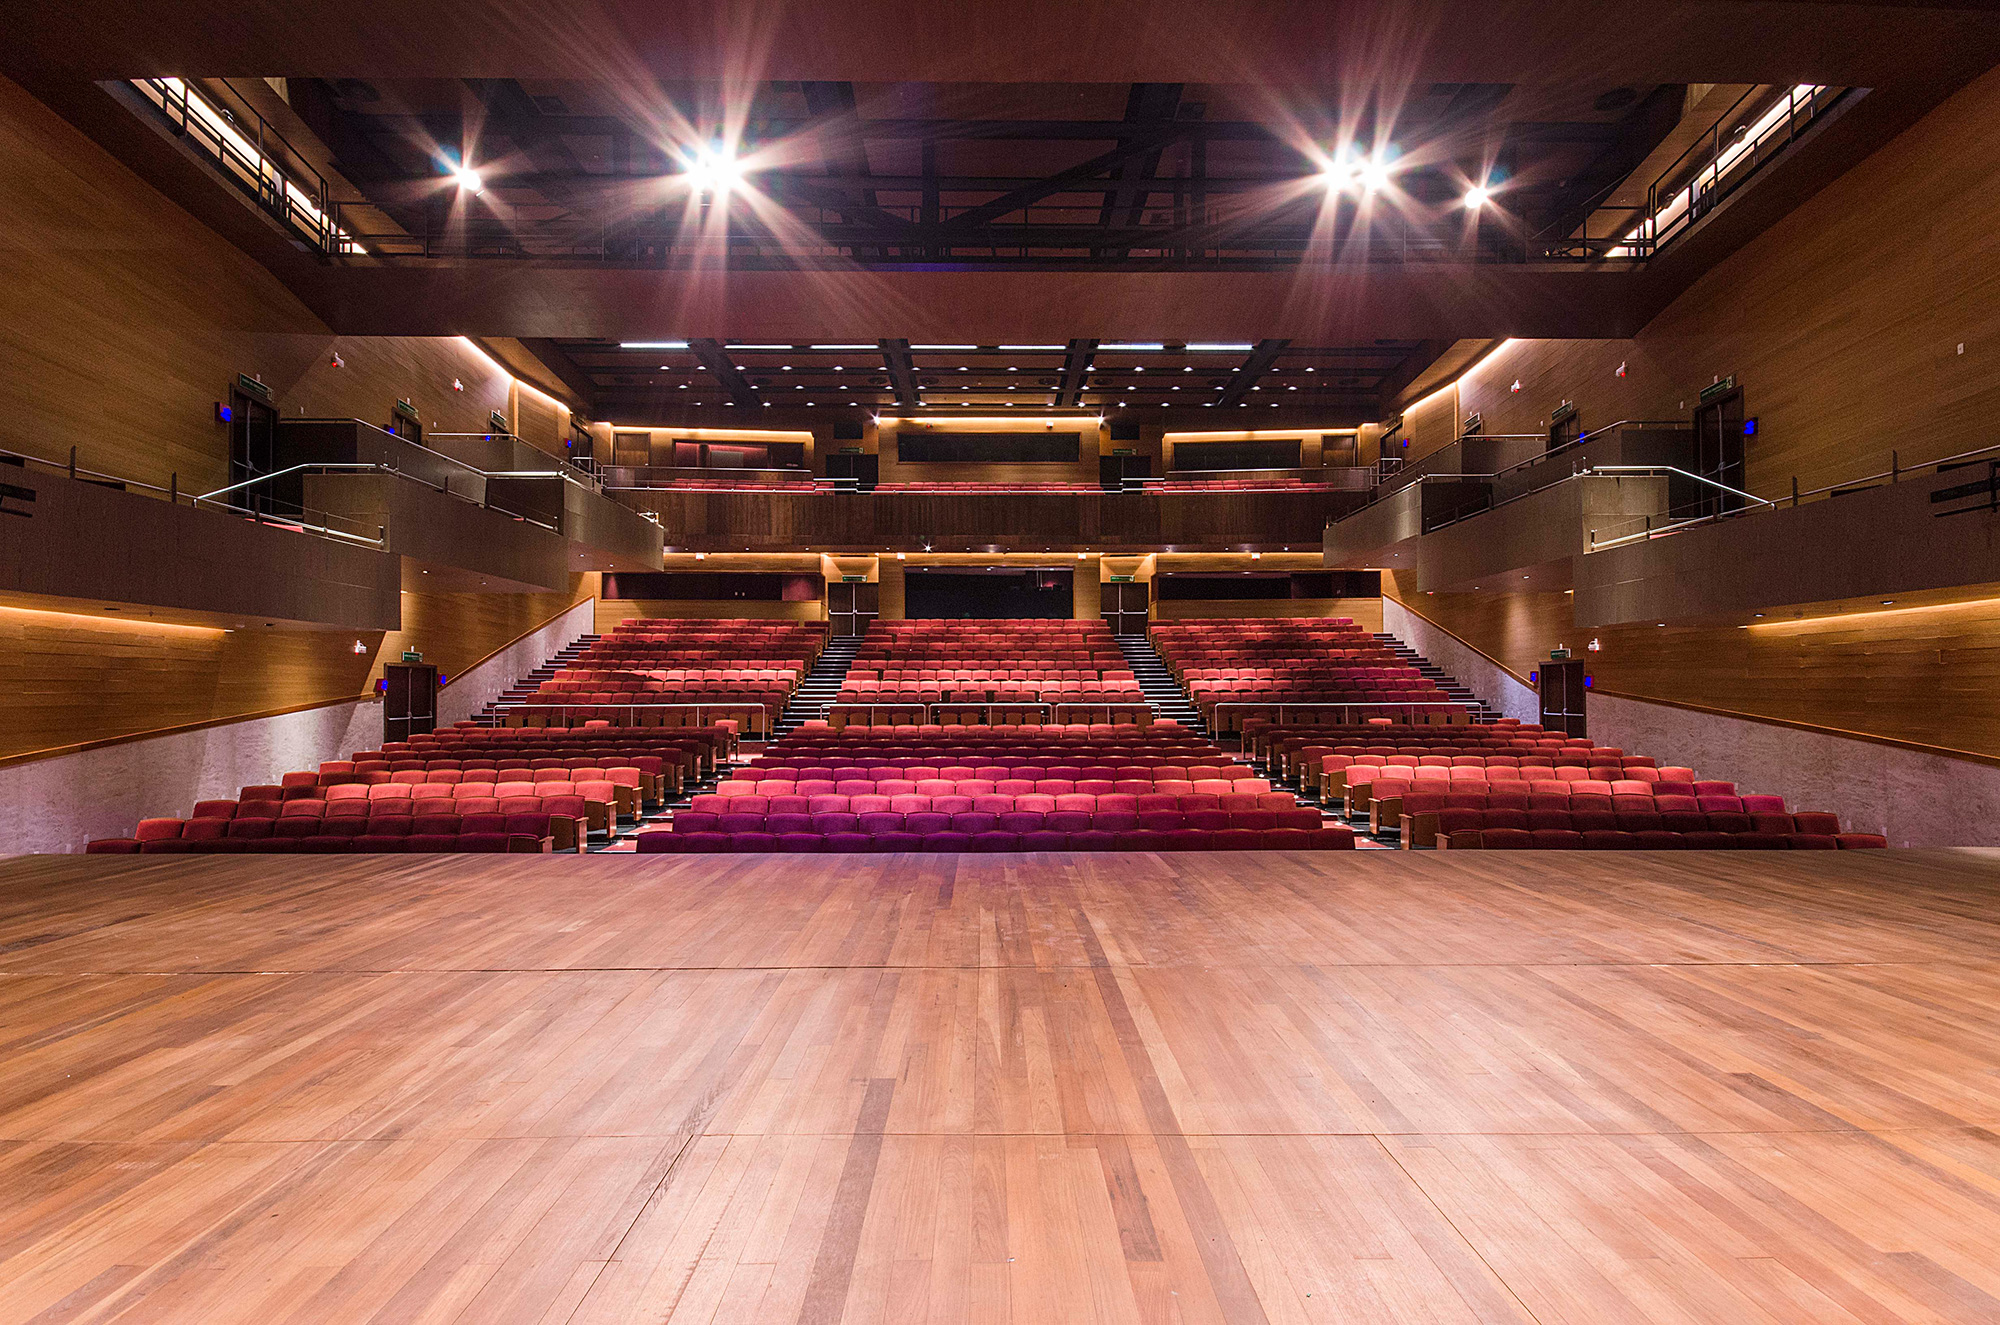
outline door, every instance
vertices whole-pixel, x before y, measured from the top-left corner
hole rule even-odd
[[[1101,588],[1101,616],[1114,635],[1144,635],[1148,623],[1149,583],[1106,583]]]
[[[1736,494],[1744,489],[1744,394],[1738,390],[1698,407],[1695,414],[1695,472],[1705,479],[1735,491],[1723,492],[1706,484],[1701,485],[1696,510],[1674,513],[1681,518],[1725,513],[1742,509],[1745,499]]]
[[[1560,410],[1549,426],[1546,450],[1552,452],[1579,440],[1581,436],[1580,417],[1573,407],[1564,412]]]
[[[832,582],[827,585],[829,618],[833,637],[857,637],[863,635],[876,619],[879,599],[879,584],[858,582]]]
[[[272,405],[255,400],[240,392],[231,392],[231,484],[238,484],[275,472],[277,412]],[[269,514],[273,513],[276,497],[269,484],[259,484],[227,495],[230,503]],[[295,509],[283,513],[296,514]]]

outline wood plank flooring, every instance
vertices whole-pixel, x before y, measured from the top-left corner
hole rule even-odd
[[[0,861],[0,1322],[1577,1322],[2000,1322],[2000,858],[1978,853],[1871,852],[1790,857],[1733,853],[205,859],[35,858]]]

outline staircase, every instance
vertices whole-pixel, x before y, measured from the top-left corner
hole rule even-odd
[[[808,720],[825,718],[828,708],[836,699],[861,642],[857,636],[837,636],[830,639],[817,658],[812,668],[789,700],[774,729],[773,739],[782,739]]]
[[[598,634],[585,634],[553,655],[526,675],[517,679],[494,703],[517,703],[532,697],[544,682],[552,678],[557,671],[572,666],[580,655],[600,639]],[[501,713],[490,703],[474,720],[480,727],[495,727],[500,725]]]
[[[1116,643],[1128,661],[1156,719],[1170,719],[1185,727],[1206,735],[1207,731],[1198,711],[1192,704],[1169,669],[1144,635],[1121,635],[1116,637]]]
[[[1390,650],[1400,661],[1412,667],[1443,691],[1452,702],[1466,706],[1473,715],[1474,721],[1485,721],[1487,716],[1485,703],[1468,688],[1393,635],[1384,633],[1375,633],[1373,638]]]

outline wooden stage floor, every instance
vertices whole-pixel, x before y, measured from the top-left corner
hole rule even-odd
[[[0,1320],[235,1322],[1561,1322],[2000,1322],[2000,856],[1882,851],[1833,854],[1278,854],[904,857],[48,858],[0,861]]]

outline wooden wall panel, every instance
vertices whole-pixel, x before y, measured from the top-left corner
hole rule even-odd
[[[922,551],[928,543],[944,551],[979,547],[1138,550],[1172,546],[1194,549],[1272,545],[1319,548],[1328,518],[1360,506],[1366,495],[1360,492],[1225,491],[1202,493],[947,494],[937,493],[806,494],[645,489],[620,494],[632,506],[657,513],[672,545],[711,552],[782,551],[800,548]]]
[[[2000,241],[1991,220],[2000,208],[2000,74],[1999,70],[1984,75],[1702,278],[1630,341],[1513,342],[1468,376],[1459,389],[1458,414],[1481,412],[1486,433],[1540,431],[1561,399],[1575,399],[1586,431],[1627,418],[1686,418],[1703,386],[1733,373],[1761,430],[1746,449],[1750,489],[1773,498],[1788,492],[1793,475],[1805,490],[1888,469],[1892,448],[1906,464],[1988,445],[2000,394]]]
[[[8,419],[7,445],[58,460],[75,444],[84,466],[162,486],[177,472],[182,492],[226,484],[230,435],[213,414],[240,372],[259,377],[272,388],[286,416],[340,416],[386,423],[396,398],[408,396],[431,431],[484,432],[490,411],[509,411],[509,377],[462,338],[337,338],[266,270],[189,216],[9,80],[0,79],[0,329],[0,416]]]
[[[381,664],[414,647],[452,676],[595,590],[595,575],[574,577],[570,594],[404,594],[402,630],[384,633],[249,628],[233,631],[151,625],[83,615],[0,608],[0,692],[8,695],[7,722],[0,725],[0,758],[193,723],[210,722],[365,694],[381,674]],[[358,638],[367,651],[352,651]]]
[[[85,465],[163,485],[178,471],[184,491],[227,482],[227,434],[212,412],[236,374],[263,368],[251,350],[259,336],[307,335],[324,329],[269,273],[192,219],[10,81],[0,79],[0,255],[0,416],[8,420],[8,445],[56,458],[79,445]]]
[[[15,609],[0,609],[0,686],[8,696],[6,722],[0,725],[0,757],[360,694],[366,686],[380,634],[362,635],[368,654],[352,653],[353,636],[321,632],[249,629],[238,631],[166,627]]]
[[[1412,463],[1456,440],[1463,415],[1458,408],[1458,390],[1454,387],[1447,387],[1415,403],[1405,410],[1399,435],[1408,445],[1399,452],[1406,463]],[[1392,447],[1388,454],[1398,454]]]
[[[600,600],[596,610],[596,632],[601,633],[614,628],[620,621],[649,618],[792,620],[810,622],[825,621],[825,603],[821,601],[715,601],[693,600]]]
[[[381,663],[397,661],[405,649],[418,649],[447,676],[456,675],[579,601],[596,595],[600,589],[597,572],[570,575],[567,592],[532,594],[437,593],[416,589],[402,594],[402,629],[384,635],[370,682],[382,676]]]
[[[1383,616],[1380,598],[1331,599],[1211,600],[1161,600],[1154,602],[1152,615],[1154,620],[1175,620],[1221,618],[1274,618],[1287,617],[1350,618],[1370,632],[1381,632]]]
[[[1992,595],[1964,604],[1738,626],[1628,625],[1592,630],[1575,627],[1565,594],[1437,594],[1398,598],[1525,678],[1560,643],[1586,658],[1596,687],[1611,691],[1980,754],[2000,756],[2000,586],[1988,586]],[[1584,649],[1591,637],[1603,645],[1595,655]]]
[[[515,436],[550,455],[561,457],[567,455],[570,413],[554,399],[531,387],[516,382],[511,392],[512,408],[511,414]]]

